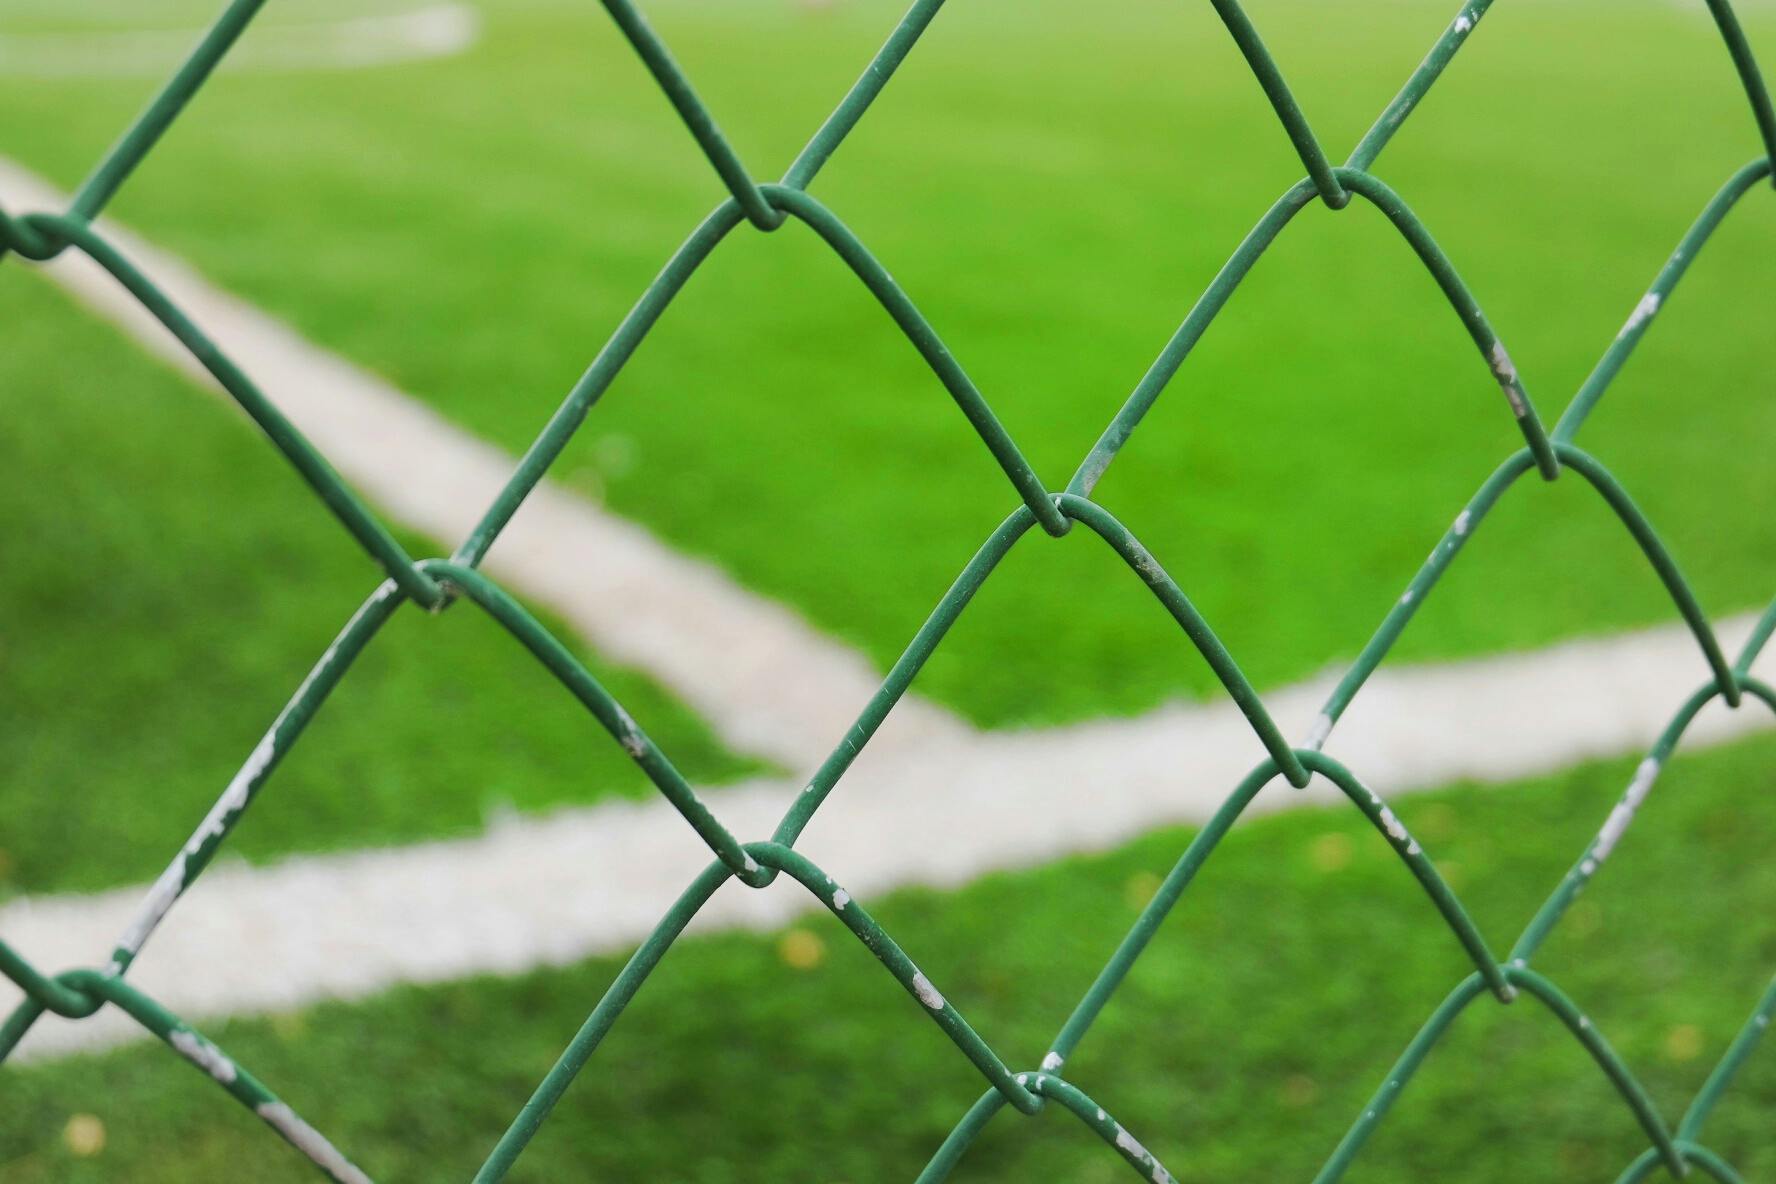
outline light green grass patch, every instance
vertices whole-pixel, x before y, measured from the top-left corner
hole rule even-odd
[[[254,428],[101,324],[76,312],[41,278],[22,275],[10,263],[0,271],[0,396],[8,426],[0,435],[0,515],[8,531],[0,587],[8,621],[0,651],[0,893],[81,890],[152,878],[175,853],[349,615],[379,582],[376,568]],[[279,769],[226,848],[224,858],[377,845],[478,829],[489,813],[654,792],[620,749],[518,644],[470,605],[434,618],[405,606],[365,652]],[[750,766],[725,753],[694,718],[641,676],[604,665],[556,629],[692,778],[729,779]],[[408,537],[415,554],[438,554],[439,546]]]
[[[721,195],[716,178],[597,5],[486,5],[485,41],[466,57],[380,71],[217,77],[120,197],[115,210],[234,288],[513,450],[523,447],[671,250]],[[1050,483],[1057,488],[1242,235],[1301,168],[1209,6],[1147,0],[1096,6],[987,0],[947,10],[813,190],[857,231],[927,312]],[[1100,491],[1174,573],[1260,685],[1277,685],[1355,653],[1455,510],[1519,439],[1490,378],[1431,282],[1377,211],[1305,211],[1214,326]],[[803,227],[765,237],[743,228],[692,283],[563,457],[558,476],[804,612],[886,665],[1014,497],[947,397],[863,290]],[[1576,2],[1498,5],[1377,167],[1423,216],[1486,306],[1550,421],[1608,342],[1690,220],[1758,142],[1719,38],[1698,8]],[[1712,611],[1766,600],[1776,546],[1757,441],[1776,431],[1768,326],[1776,205],[1753,192],[1670,304],[1581,441],[1614,466],[1663,532]],[[1211,680],[1135,581],[1090,539],[1024,542],[923,675],[918,687],[988,725],[1133,712]],[[1408,660],[1488,652],[1669,619],[1669,605],[1632,545],[1592,493],[1572,481],[1513,493],[1400,646]],[[854,77],[898,14],[894,3],[704,5],[665,0],[645,6],[757,174],[774,177]],[[1259,2],[1250,9],[1334,157],[1356,139],[1453,14],[1433,5]],[[72,185],[146,96],[142,81],[0,82],[6,150]],[[1744,14],[1755,48],[1769,50],[1774,26],[1758,8]]]

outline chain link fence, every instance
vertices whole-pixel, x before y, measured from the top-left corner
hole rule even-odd
[[[464,598],[492,616],[582,703],[709,846],[716,860],[692,882],[618,976],[480,1168],[476,1181],[502,1180],[659,961],[705,902],[730,879],[761,889],[786,874],[827,908],[913,997],[988,1084],[917,1179],[943,1180],[990,1120],[1006,1107],[1031,1115],[1052,1101],[1073,1114],[1144,1178],[1163,1184],[1171,1174],[1107,1108],[1064,1077],[1064,1065],[1228,829],[1258,793],[1279,777],[1300,788],[1316,774],[1335,784],[1392,847],[1475,967],[1425,1022],[1315,1179],[1339,1180],[1458,1014],[1485,994],[1506,1005],[1527,996],[1552,1012],[1589,1055],[1644,1131],[1648,1147],[1620,1173],[1630,1183],[1659,1170],[1738,1181],[1736,1171],[1701,1140],[1705,1123],[1776,1012],[1776,983],[1763,996],[1675,1127],[1658,1112],[1636,1075],[1572,999],[1530,965],[1538,949],[1616,847],[1698,711],[1717,697],[1736,709],[1749,697],[1776,710],[1776,690],[1748,674],[1776,627],[1776,604],[1764,614],[1741,652],[1731,661],[1655,531],[1605,465],[1574,443],[1578,432],[1700,250],[1740,198],[1771,176],[1776,154],[1776,112],[1728,0],[1707,0],[1749,102],[1763,154],[1733,175],[1705,207],[1550,432],[1496,332],[1424,224],[1372,168],[1379,155],[1475,30],[1492,0],[1467,2],[1341,167],[1333,165],[1237,0],[1212,0],[1308,172],[1265,213],[1190,312],[1060,493],[1040,478],[931,324],[865,245],[807,189],[927,30],[943,0],[918,0],[776,185],[755,182],[664,45],[628,0],[602,0],[730,193],[667,262],[539,435],[476,528],[450,558],[415,560],[253,382],[92,223],[247,27],[265,0],[234,0],[157,97],[82,185],[65,212],[0,213],[0,251],[43,262],[70,248],[88,254],[179,339],[250,416],[387,575],[321,657],[143,902],[103,966],[48,974],[0,940],[0,968],[27,998],[0,1026],[0,1061],[47,1011],[75,1020],[115,1006],[204,1072],[337,1182],[359,1184],[370,1178],[245,1068],[127,981],[130,965],[181,895],[196,881],[334,687],[391,616],[409,601],[435,613]],[[919,352],[1002,469],[1021,503],[975,554],[768,840],[743,842],[729,831],[634,719],[532,614],[476,568],[673,297],[723,240],[744,222],[767,234],[793,218],[806,224],[851,268]],[[1268,752],[1192,842],[1042,1055],[1007,1062],[836,879],[794,849],[798,837],[1003,556],[1033,527],[1058,537],[1079,524],[1100,537],[1156,596],[1208,662]],[[1302,745],[1289,744],[1228,651],[1159,561],[1090,494],[1232,292],[1293,217],[1314,200],[1340,210],[1356,197],[1376,207],[1410,244],[1471,336],[1524,440],[1463,508],[1329,699]],[[1684,699],[1601,828],[1502,959],[1387,803],[1323,749],[1337,722],[1489,511],[1531,469],[1550,482],[1570,473],[1596,490],[1640,546],[1712,669],[1712,679]]]

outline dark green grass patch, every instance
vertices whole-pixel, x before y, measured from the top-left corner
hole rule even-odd
[[[251,424],[68,304],[47,282],[0,268],[0,407],[0,516],[7,537],[0,567],[0,720],[0,892],[80,890],[151,878],[175,853],[352,611],[379,581],[376,569]],[[226,849],[233,857],[372,845],[477,829],[489,812],[653,792],[620,749],[518,645],[471,606],[435,618],[404,607],[365,652],[279,769]],[[729,778],[747,766],[724,753],[691,716],[643,678],[599,663],[568,641],[693,778]],[[437,545],[411,539],[414,554],[438,554]]]
[[[523,447],[671,250],[721,195],[716,178],[598,6],[505,2],[486,5],[486,39],[467,56],[375,71],[219,75],[124,191],[114,208],[214,276],[511,449]],[[918,300],[1051,484],[1058,487],[1236,243],[1301,168],[1209,5],[1146,0],[1081,7],[1058,0],[984,0],[948,8],[815,188]],[[1519,440],[1489,375],[1411,252],[1373,208],[1308,209],[1260,264],[1101,487],[1101,495],[1174,571],[1260,685],[1274,685],[1354,654],[1458,506]],[[947,397],[878,308],[809,231],[794,225],[768,237],[743,228],[690,284],[563,459],[558,476],[801,610],[886,665],[1014,497]],[[1376,168],[1425,218],[1494,319],[1545,416],[1557,414],[1711,192],[1758,151],[1753,125],[1718,37],[1699,7],[1578,1],[1496,7]],[[1769,597],[1776,541],[1759,441],[1776,433],[1769,330],[1776,205],[1760,188],[1709,248],[1580,440],[1618,469],[1714,611],[1749,607]],[[1147,595],[1092,540],[1028,539],[921,678],[920,688],[983,722],[1002,725],[1132,711],[1212,684]],[[1400,650],[1409,659],[1487,652],[1668,619],[1664,595],[1621,529],[1576,480],[1536,489],[1533,477],[1490,520]],[[662,0],[644,5],[757,174],[774,177],[851,81],[897,16],[899,2],[711,5]],[[1453,4],[1254,2],[1250,10],[1335,159],[1360,135],[1456,11]],[[3,150],[73,184],[147,95],[147,80],[0,81]],[[1744,14],[1755,47],[1771,52],[1771,20],[1757,8]]]
[[[1468,970],[1456,942],[1385,842],[1348,807],[1283,814],[1234,830],[1064,1072],[1141,1137],[1181,1179],[1309,1180],[1424,1017]],[[982,1087],[977,1074],[870,956],[824,913],[776,936],[696,936],[670,952],[512,1175],[513,1180],[907,1181]],[[1677,758],[1607,867],[1537,958],[1634,1068],[1673,1122],[1762,992],[1776,959],[1773,778],[1776,738]],[[211,1033],[382,1180],[466,1180],[621,965],[603,958],[570,969],[393,992],[360,1006],[327,1005],[272,1019],[217,1024]],[[1610,1180],[1645,1144],[1629,1113],[1568,1033],[1527,997],[1507,1009],[1482,998],[1457,1024],[1361,1159],[1352,1181]],[[993,877],[953,893],[906,890],[866,904],[987,1039],[1016,1065],[1030,1069],[1190,833],[1170,829],[1111,853]],[[145,1046],[9,1074],[0,1156],[10,1182],[309,1180],[309,1167],[167,1049]],[[1626,758],[1503,788],[1457,787],[1396,805],[1501,954],[1607,813],[1635,764]],[[1126,1165],[1054,1107],[1033,1121],[1003,1114],[957,1175],[958,1180],[1122,1181]],[[1776,1056],[1763,1048],[1707,1127],[1706,1140],[1754,1180],[1776,1172]],[[75,1158],[61,1135],[73,1114],[97,1115],[110,1137],[101,1155]]]

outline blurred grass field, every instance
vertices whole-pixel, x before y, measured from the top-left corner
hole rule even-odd
[[[485,3],[483,41],[465,56],[372,71],[218,75],[111,209],[233,290],[511,450],[522,449],[670,251],[722,193],[665,102],[596,4]],[[13,623],[0,646],[0,896],[134,883],[156,873],[376,574],[253,431],[9,261],[0,265],[0,516],[10,528],[0,599]],[[1051,485],[1059,486],[1239,239],[1301,167],[1207,5],[980,0],[948,9],[814,188],[909,289]],[[1262,689],[1354,655],[1457,507],[1520,439],[1456,318],[1382,216],[1307,210],[1239,291],[1098,491],[1175,574]],[[1015,497],[942,390],[870,298],[805,228],[736,233],[680,297],[562,459],[560,478],[887,663]],[[1552,421],[1708,196],[1758,149],[1743,97],[1699,5],[1502,1],[1375,169],[1421,213],[1498,326],[1545,418]],[[1462,964],[1407,878],[1347,813],[1276,818],[1238,831],[1079,1058],[1078,1074],[1184,1178],[1306,1179]],[[670,958],[514,1178],[905,1180],[978,1089],[962,1061],[833,926],[808,924],[824,953],[804,971],[785,966],[778,937],[703,937]],[[236,856],[367,846],[475,829],[487,815],[642,790],[626,759],[487,621],[457,612],[433,622],[405,613],[364,657],[228,848]],[[1770,741],[1683,761],[1547,963],[1676,1112],[1776,965],[1768,867]],[[1648,511],[1711,613],[1755,607],[1776,591],[1776,520],[1768,512],[1775,204],[1756,191],[1719,232],[1582,436]],[[511,981],[477,981],[222,1027],[214,1034],[381,1178],[465,1178],[619,965],[603,960]],[[1174,627],[1101,546],[1029,537],[988,585],[915,686],[979,723],[1000,728],[1135,712],[1213,685]],[[1608,1179],[1641,1145],[1623,1110],[1555,1024],[1477,1008],[1351,1179]],[[996,1043],[1039,1050],[1133,914],[1127,901],[1183,847],[1173,831],[1109,855],[995,879],[952,895],[902,892],[877,911]],[[307,1179],[307,1168],[161,1048],[9,1072],[0,1093],[0,1175],[9,1180]],[[1404,661],[1488,653],[1671,619],[1670,604],[1624,531],[1587,487],[1526,481],[1492,516],[1397,650]],[[666,1],[645,7],[758,175],[780,172],[888,31],[894,4]],[[1617,762],[1502,791],[1460,787],[1400,807],[1502,944],[1600,821],[1629,767]],[[1255,1],[1250,10],[1334,156],[1361,133],[1451,16],[1442,3]],[[0,151],[71,187],[146,98],[152,78],[0,79]],[[1004,1117],[962,1178],[1110,1180],[1125,1169],[1076,1127],[1048,1115],[1033,1138]],[[646,679],[581,654],[698,782],[754,770]],[[1776,1077],[1758,1060],[1710,1138],[1753,1179],[1776,1168],[1766,1137]],[[75,1110],[100,1114],[112,1136],[103,1156],[76,1159],[59,1134]],[[33,4],[0,33],[90,18]],[[1776,52],[1776,22],[1754,6],[1743,15],[1756,48]]]
[[[1353,810],[1306,810],[1258,820],[1230,834],[1066,1070],[1185,1180],[1309,1180],[1429,1010],[1471,968],[1395,855]],[[821,915],[780,934],[691,937],[669,954],[515,1170],[514,1181],[909,1181],[983,1087],[975,1071],[832,917]],[[1775,739],[1678,758],[1608,867],[1538,958],[1643,1077],[1664,1114],[1677,1115],[1747,1015],[1776,963],[1776,934],[1763,920],[1776,893]],[[606,958],[517,978],[398,990],[362,1006],[326,1005],[271,1019],[212,1025],[209,1032],[381,1180],[467,1180],[621,964]],[[1630,1114],[1569,1034],[1527,997],[1506,1010],[1482,997],[1457,1024],[1348,1178],[1353,1181],[1608,1181],[1646,1145]],[[869,906],[993,1045],[1035,1061],[1189,836],[1172,829],[1112,853],[991,878],[953,893],[902,891]],[[163,1047],[149,1046],[9,1074],[0,1160],[8,1182],[308,1181],[313,1170]],[[1399,813],[1464,897],[1495,948],[1503,951],[1593,832],[1634,765],[1621,759],[1506,788],[1460,787],[1399,802]],[[1002,1114],[955,1179],[1122,1181],[1129,1169],[1055,1107],[1033,1120]],[[1707,1141],[1755,1181],[1776,1172],[1769,1117],[1776,1104],[1776,1057],[1755,1056],[1708,1128]],[[98,1116],[110,1136],[103,1156],[76,1157],[61,1136],[74,1112]]]
[[[11,348],[0,352],[0,388],[20,396],[0,450],[0,507],[8,526],[8,562],[0,565],[0,600],[14,619],[0,680],[0,763],[11,772],[0,783],[0,893],[87,890],[152,880],[187,836],[341,625],[374,585],[350,539],[244,419],[143,356],[138,347],[73,309],[39,277],[0,267],[0,317]],[[654,793],[632,761],[485,615],[455,612],[434,620],[408,611],[362,658],[276,774],[277,820],[241,829],[226,854],[257,859],[290,851],[362,847],[481,829],[490,816],[609,793]],[[757,766],[724,753],[703,726],[645,679],[577,650],[693,778],[720,780]],[[409,540],[412,553],[447,551],[433,541]]]
[[[115,202],[114,211],[242,294],[511,449],[524,447],[666,257],[722,195],[717,181],[632,53],[595,4],[487,4],[483,42],[466,56],[378,71],[219,75]],[[983,0],[946,11],[812,190],[854,228],[926,312],[1051,485],[1060,486],[1210,278],[1301,166],[1208,6],[1143,0],[1080,11],[1059,0]],[[1384,217],[1361,203],[1337,214],[1309,208],[1251,276],[1100,488],[1101,497],[1173,570],[1261,687],[1354,655],[1450,516],[1520,438],[1458,321]],[[679,298],[561,461],[559,475],[888,663],[1015,497],[940,386],[865,291],[805,227],[733,235]],[[1597,358],[1707,197],[1758,150],[1754,128],[1717,34],[1698,8],[1577,1],[1500,6],[1377,165],[1435,232],[1485,306],[1550,421]],[[1762,509],[1760,451],[1721,443],[1770,438],[1768,307],[1752,299],[1776,241],[1776,206],[1754,194],[1711,245],[1580,440],[1615,468],[1666,536],[1710,610],[1747,608],[1767,597],[1776,525]],[[1090,539],[1020,546],[922,676],[918,689],[991,726],[1128,713],[1213,685],[1153,604]],[[1666,619],[1668,602],[1627,538],[1590,491],[1570,481],[1510,498],[1399,652],[1406,659],[1484,652]],[[817,6],[654,3],[647,10],[757,173],[775,176],[848,86],[899,10],[873,0]],[[1438,3],[1270,3],[1252,12],[1333,155],[1360,135],[1450,18]],[[71,186],[146,97],[148,79],[0,82],[8,152]],[[1758,46],[1774,26],[1755,8],[1745,18]]]

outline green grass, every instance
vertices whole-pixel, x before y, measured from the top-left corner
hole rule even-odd
[[[721,195],[714,175],[596,4],[490,3],[484,42],[466,57],[379,71],[218,76],[118,199],[115,210],[233,287],[513,450],[525,444],[666,256]],[[1083,9],[1060,0],[982,0],[948,9],[815,187],[918,299],[1051,484],[1059,485],[1234,245],[1301,167],[1208,5],[1143,0]],[[1174,571],[1260,685],[1277,685],[1354,654],[1458,506],[1518,439],[1490,378],[1427,276],[1375,210],[1307,211],[1250,278],[1101,488],[1101,495]],[[686,290],[561,462],[559,476],[805,613],[886,665],[990,528],[1016,500],[914,351],[812,234],[796,226],[770,237],[740,231]],[[1378,166],[1426,219],[1494,318],[1545,414],[1558,412],[1707,196],[1757,150],[1753,126],[1717,35],[1702,15],[1672,4],[1499,5]],[[1767,600],[1776,539],[1758,441],[1771,435],[1768,260],[1776,242],[1776,204],[1756,191],[1711,246],[1583,437],[1640,499],[1713,611]],[[921,678],[920,689],[994,726],[1131,711],[1210,688],[1210,678],[1144,591],[1091,538],[1022,544]],[[1486,652],[1669,619],[1664,593],[1598,499],[1574,481],[1519,489],[1487,526],[1399,651],[1410,660]],[[848,84],[893,21],[899,2],[706,5],[660,0],[645,6],[758,174],[775,175]],[[1377,2],[1341,7],[1335,21],[1302,0],[1256,0],[1251,11],[1335,157],[1354,140],[1422,55],[1455,6]],[[146,97],[147,81],[0,81],[1,148],[72,185]],[[1776,25],[1754,8],[1745,23],[1767,55]]]
[[[108,327],[72,310],[44,280],[0,267],[1,389],[13,394],[0,446],[0,513],[8,530],[0,593],[10,623],[0,657],[0,892],[88,889],[151,878],[177,850],[353,609],[377,585],[377,570],[247,421],[150,359]],[[471,607],[436,618],[403,608],[364,654],[284,763],[225,851],[252,860],[287,851],[359,847],[480,828],[488,812],[653,792],[625,755],[521,647]],[[723,751],[694,719],[641,676],[603,665],[575,648],[694,778],[728,778],[748,767]]]
[[[1066,1070],[1185,1179],[1307,1180],[1435,1002],[1466,972],[1459,946],[1387,845],[1350,808],[1284,813],[1234,830]],[[982,1087],[973,1070],[864,950],[824,913],[799,925],[794,943],[822,951],[812,969],[785,964],[782,936],[713,935],[688,939],[668,955],[523,1160],[512,1179],[878,1181],[908,1179]],[[1678,757],[1607,868],[1546,946],[1536,965],[1566,989],[1643,1078],[1662,1112],[1674,1121],[1760,993],[1776,960],[1776,933],[1760,922],[1776,901],[1774,737]],[[398,990],[361,1005],[324,1005],[278,1018],[218,1024],[210,1034],[383,1180],[466,1180],[621,964],[603,959],[517,978]],[[1482,998],[1458,1023],[1349,1178],[1451,1182],[1608,1180],[1644,1146],[1631,1117],[1566,1031],[1527,998],[1506,1010]],[[912,890],[865,902],[985,1037],[1015,1064],[1030,1068],[1189,832],[1172,829],[1107,854],[990,878],[953,893]],[[8,1181],[308,1180],[309,1168],[199,1074],[157,1045],[12,1074],[0,1150]],[[1398,802],[1399,813],[1460,892],[1495,950],[1503,951],[1606,814],[1634,764],[1626,758],[1499,789],[1460,787]],[[957,1179],[1119,1181],[1128,1169],[1072,1119],[1055,1110],[1032,1121],[1002,1115]],[[1706,1138],[1754,1181],[1776,1172],[1768,1115],[1776,1104],[1776,1059],[1764,1048],[1718,1111]],[[75,1159],[60,1134],[74,1113],[98,1115],[110,1136],[102,1156]]]
[[[115,212],[234,289],[511,450],[523,447],[662,261],[720,195],[714,176],[596,4],[498,0],[469,56],[362,73],[220,75],[116,201]],[[0,571],[0,896],[136,882],[158,871],[376,576],[369,564],[253,430],[6,262],[0,265],[0,517],[10,530]],[[952,6],[815,188],[913,293],[1051,484],[1059,485],[1237,241],[1300,167],[1206,4],[977,0]],[[1262,687],[1354,654],[1462,500],[1518,441],[1493,385],[1429,280],[1374,210],[1306,211],[1217,322],[1100,491],[1178,577]],[[564,457],[556,474],[887,663],[1014,497],[913,351],[809,232],[739,232],[689,287]],[[1464,962],[1419,890],[1351,810],[1263,819],[1232,834],[1068,1070],[1186,1179],[1308,1179]],[[1481,298],[1551,420],[1705,199],[1757,144],[1714,30],[1676,4],[1500,4],[1377,169],[1424,217]],[[835,923],[817,917],[788,935],[694,937],[671,955],[526,1158],[516,1180],[906,1180],[981,1087],[961,1057]],[[360,662],[225,850],[249,859],[468,831],[506,803],[525,810],[645,788],[616,748],[495,625],[462,608],[435,620],[405,610]],[[1587,1009],[1675,1118],[1776,965],[1772,738],[1681,759],[1539,963]],[[618,969],[606,958],[569,968],[396,992],[210,1030],[381,1179],[466,1179]],[[1772,205],[1755,191],[1708,250],[1581,439],[1624,477],[1714,612],[1769,598],[1776,524],[1767,513]],[[1105,551],[1081,533],[1020,545],[917,684],[979,722],[1003,726],[1135,711],[1211,685],[1172,624]],[[1573,1042],[1535,1005],[1479,1005],[1458,1025],[1350,1178],[1467,1183],[1609,1178],[1642,1147],[1632,1120]],[[944,892],[906,891],[869,905],[997,1049],[1032,1064],[1189,833],[1173,829],[1117,850]],[[0,1175],[10,1181],[311,1180],[305,1164],[163,1047],[9,1071],[0,1101]],[[1400,646],[1408,660],[1481,653],[1670,619],[1660,588],[1625,535],[1579,481],[1527,483],[1496,512]],[[649,0],[646,7],[759,176],[780,172],[898,14],[893,0],[814,6]],[[1609,809],[1632,760],[1495,790],[1457,787],[1399,808],[1501,951]],[[1255,0],[1250,10],[1336,157],[1408,74],[1456,6]],[[72,186],[147,97],[148,80],[0,80],[0,150]],[[1000,1118],[960,1178],[1114,1181],[1127,1169],[1067,1117]],[[1766,1049],[1721,1109],[1707,1138],[1754,1180],[1776,1173],[1776,1071]],[[581,653],[693,779],[745,770],[656,687]],[[103,1119],[107,1149],[77,1159],[60,1134],[76,1112]],[[1754,45],[1776,51],[1776,23],[1748,12]],[[812,969],[787,966],[782,942],[823,950]],[[34,3],[29,27],[84,20]]]

